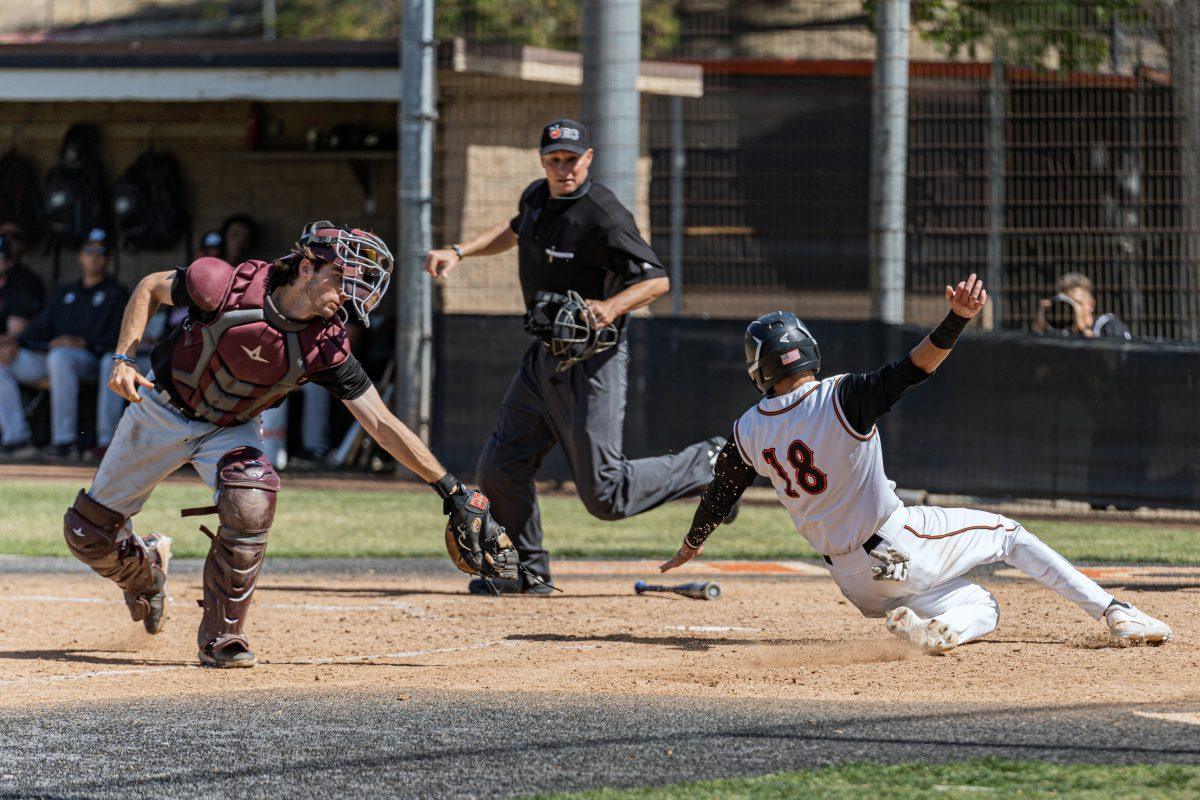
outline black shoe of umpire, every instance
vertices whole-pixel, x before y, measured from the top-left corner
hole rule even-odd
[[[502,594],[522,594],[538,596],[549,596],[553,591],[550,585],[516,578],[517,579],[491,579],[491,584]],[[473,578],[468,585],[468,592],[475,595],[494,595],[482,578]]]

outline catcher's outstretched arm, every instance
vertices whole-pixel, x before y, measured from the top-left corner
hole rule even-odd
[[[446,470],[420,439],[391,412],[383,401],[375,387],[371,386],[364,394],[352,400],[343,400],[346,406],[368,435],[404,466],[431,485],[447,474]]]

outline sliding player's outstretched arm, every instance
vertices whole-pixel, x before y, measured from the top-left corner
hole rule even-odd
[[[753,467],[745,462],[738,450],[735,436],[731,436],[716,460],[713,480],[706,488],[694,515],[691,527],[678,551],[672,559],[660,565],[660,571],[665,572],[683,564],[700,554],[708,537],[727,517],[744,492],[754,481],[756,473]]]
[[[943,322],[910,352],[909,357],[913,364],[928,374],[932,374],[948,356],[962,330],[982,309],[986,302],[987,296],[982,279],[978,279],[975,274],[971,274],[967,280],[959,282],[956,287],[945,286],[945,294],[950,310]]]
[[[873,372],[847,374],[838,383],[838,401],[845,418],[860,436],[870,435],[876,421],[890,410],[908,390],[926,380],[946,358],[961,332],[983,307],[987,297],[982,281],[973,274],[953,287],[947,286],[945,292],[950,309],[946,318],[906,356]]]

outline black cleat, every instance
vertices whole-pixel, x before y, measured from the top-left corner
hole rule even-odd
[[[520,594],[536,596],[549,596],[554,590],[550,583],[541,583],[520,578],[512,579],[490,579],[486,581],[482,578],[473,578],[468,585],[469,594],[480,595],[494,595],[493,591],[487,585],[489,581],[501,595],[516,595]]]

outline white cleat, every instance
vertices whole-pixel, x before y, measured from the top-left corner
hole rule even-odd
[[[1136,642],[1162,643],[1172,638],[1172,631],[1167,624],[1143,612],[1132,605],[1115,601],[1105,610],[1104,619],[1113,635],[1118,638]]]
[[[959,645],[959,635],[946,624],[935,619],[925,620],[906,607],[899,607],[888,614],[885,625],[889,632],[921,649],[926,654],[946,653]]]

